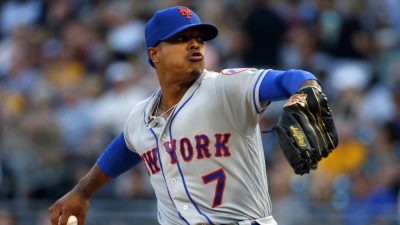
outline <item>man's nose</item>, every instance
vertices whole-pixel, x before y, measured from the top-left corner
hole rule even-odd
[[[188,45],[190,50],[197,49],[200,47],[201,43],[195,38],[191,38],[189,41],[189,45]]]

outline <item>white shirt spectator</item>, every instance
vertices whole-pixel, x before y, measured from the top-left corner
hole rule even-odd
[[[4,34],[9,34],[13,32],[17,28],[22,25],[30,25],[34,23],[39,17],[41,12],[42,5],[42,1],[40,0],[14,1],[12,0],[5,3],[0,13],[1,17],[1,32]]]
[[[108,67],[105,74],[106,76],[106,80],[111,83],[111,88],[101,97],[97,100],[95,112],[94,114],[95,126],[109,129],[116,135],[122,132],[124,127],[125,121],[134,105],[148,96],[148,92],[144,87],[139,86],[137,74],[135,74],[133,66],[127,62],[115,62]]]

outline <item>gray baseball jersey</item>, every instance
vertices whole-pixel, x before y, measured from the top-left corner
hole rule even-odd
[[[267,179],[265,163],[260,131],[258,123],[266,106],[259,102],[258,92],[261,81],[268,71],[254,69],[239,68],[224,70],[220,73],[205,71],[187,91],[167,120],[159,117],[157,125],[149,120],[161,96],[161,90],[156,91],[152,96],[136,105],[127,120],[124,132],[126,142],[129,148],[140,155],[144,163],[148,173],[158,201],[158,221],[164,225],[189,224],[224,224],[255,219],[261,224],[271,225],[276,224],[271,215],[271,204],[267,186]]]

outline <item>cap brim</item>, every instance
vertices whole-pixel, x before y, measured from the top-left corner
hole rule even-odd
[[[192,28],[199,30],[203,35],[204,41],[208,41],[214,39],[218,34],[218,29],[214,26],[210,24],[207,24],[204,23],[200,24],[190,24],[183,26],[180,27],[172,31],[161,39],[160,41],[155,44],[156,45],[160,42],[168,39],[180,32],[187,29]],[[154,68],[154,65],[150,58],[151,57],[148,57],[148,61],[150,65]]]
[[[172,31],[161,39],[160,41],[162,41],[166,40],[170,38],[176,34],[187,29],[192,28],[199,30],[203,35],[204,41],[208,41],[214,39],[218,34],[218,29],[214,26],[210,24],[203,23],[201,24],[190,24],[183,26],[180,27]]]

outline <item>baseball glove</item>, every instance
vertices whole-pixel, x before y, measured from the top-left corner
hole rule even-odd
[[[306,87],[299,90],[287,100],[284,105],[282,113],[275,128],[278,135],[280,145],[283,151],[284,155],[296,174],[302,175],[310,172],[311,169],[316,169],[320,160],[324,157],[328,156],[330,152],[336,148],[338,144],[338,138],[335,126],[333,120],[331,110],[328,104],[327,96],[315,87]]]

